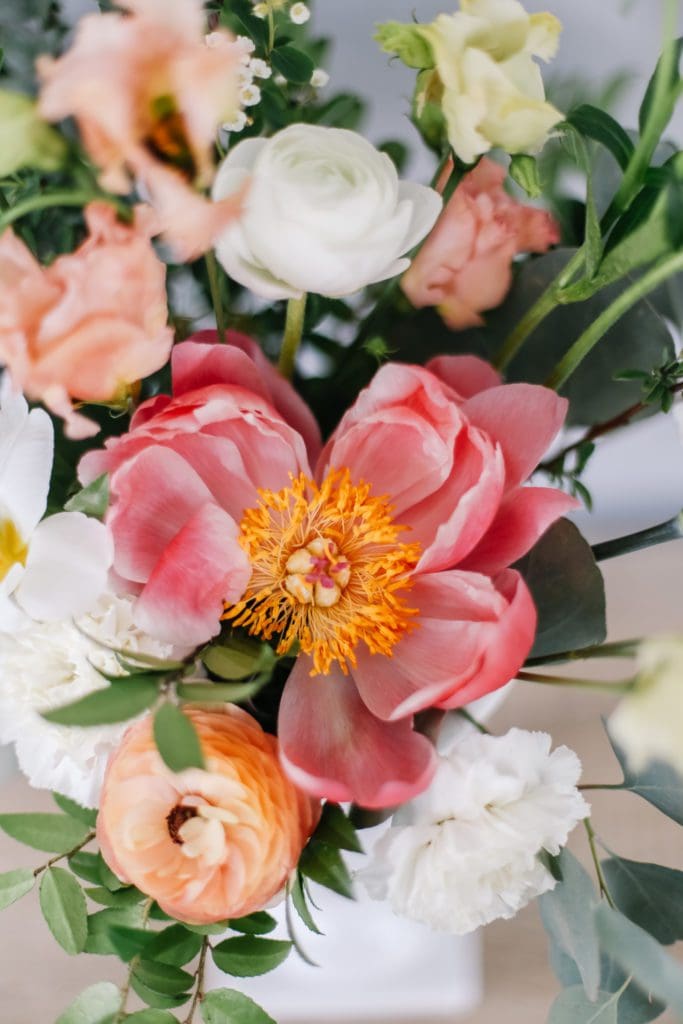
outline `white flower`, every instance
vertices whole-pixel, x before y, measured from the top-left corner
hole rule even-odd
[[[285,87],[287,84],[287,80],[284,76],[280,74],[276,74],[273,80],[276,85],[280,87]]]
[[[252,106],[258,104],[261,99],[261,92],[259,88],[253,84],[249,84],[242,87],[239,91],[239,101],[244,106]]]
[[[638,656],[639,671],[634,689],[623,698],[609,719],[609,734],[625,752],[630,766],[636,771],[642,770],[652,761],[666,761],[683,776],[683,636],[664,636],[649,640],[640,645]]]
[[[329,83],[330,77],[327,71],[321,68],[316,68],[313,72],[310,81],[310,83],[313,87],[318,89],[323,88]]]
[[[95,641],[132,653],[145,653],[164,659],[178,657],[173,648],[153,640],[136,628],[133,621],[134,599],[106,594],[89,615],[79,620],[77,629],[72,620],[35,625],[14,635],[0,635],[0,742],[14,743],[19,764],[32,786],[57,791],[88,807],[96,806],[107,759],[118,744],[129,723],[86,728],[61,726],[44,721],[40,713],[74,701],[109,684],[96,669],[111,675],[124,674],[116,657]]]
[[[232,149],[219,169],[213,188],[214,199],[224,199],[249,183],[244,212],[217,241],[216,255],[229,275],[262,297],[272,299],[299,297],[306,291],[336,297],[348,295],[367,285],[405,272],[410,260],[401,257],[426,236],[438,216],[443,202],[433,189],[399,180],[393,162],[358,134],[347,130],[299,124],[278,131],[271,139],[257,138],[242,141]]]
[[[311,14],[309,8],[303,2],[297,2],[292,5],[289,13],[291,21],[295,24],[302,25],[306,23],[310,18]]]
[[[239,110],[233,122],[227,122],[222,125],[223,130],[230,132],[240,132],[248,125],[248,118],[246,114],[243,110]]]
[[[5,372],[0,390],[0,631],[12,631],[27,625],[30,620],[54,620],[85,613],[104,590],[113,555],[113,544],[107,528],[95,520],[77,512],[64,512],[42,519],[46,509],[53,460],[54,434],[50,419],[43,410],[35,409],[30,412],[23,396],[13,392],[9,376]]]
[[[269,64],[264,60],[260,58],[253,58],[250,62],[249,67],[253,77],[264,79],[269,79],[272,74],[272,70]]]
[[[577,755],[564,746],[550,753],[551,739],[549,735],[513,729],[503,737],[472,734],[460,740],[446,756],[442,756],[433,783],[425,793],[399,810],[391,827],[374,847],[371,865],[358,874],[373,898],[390,900],[395,913],[454,934],[465,934],[497,918],[510,918],[532,899],[554,887],[555,881],[538,856],[543,850],[557,855],[574,826],[590,812],[588,806],[576,788],[581,768]]]

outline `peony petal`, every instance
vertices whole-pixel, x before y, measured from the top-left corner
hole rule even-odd
[[[444,355],[435,357],[426,363],[426,368],[451,388],[461,399],[467,399],[481,392],[500,385],[501,381],[499,374],[489,363],[478,357],[469,355],[457,356]]]
[[[89,611],[106,586],[108,573],[113,557],[113,542],[108,530],[101,522],[77,512],[62,512],[47,518],[38,525],[31,539],[24,575],[15,592],[17,603],[34,619],[51,621],[82,615]]]
[[[567,400],[558,396],[555,392],[542,386],[520,383],[503,385],[476,394],[465,403],[463,410],[473,423],[484,431],[501,446],[505,457],[507,490],[526,480],[535,468],[564,422],[568,406]]]
[[[282,764],[294,782],[304,791],[336,801],[353,801],[365,807],[385,807],[403,802],[423,791],[431,781],[436,765],[436,756],[432,744],[423,736],[415,732],[409,719],[390,724],[379,720],[370,713],[361,700],[352,679],[335,666],[328,676],[310,676],[310,659],[300,656],[287,682],[280,707],[278,731]]]
[[[463,562],[461,567],[489,574],[494,574],[514,563],[531,549],[552,523],[570,510],[578,507],[580,503],[574,498],[555,488],[522,487],[513,491],[504,499],[496,516],[485,536]]]
[[[241,598],[251,573],[249,561],[237,538],[238,530],[234,520],[214,503],[207,503],[194,514],[166,548],[136,604],[135,623],[153,637],[182,646],[197,646],[219,633],[224,603],[233,603]]]

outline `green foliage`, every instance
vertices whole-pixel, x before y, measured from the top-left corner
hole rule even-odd
[[[639,127],[641,134],[645,130],[652,113],[655,96],[657,79],[661,73],[662,67],[665,59],[663,55],[658,61],[652,76],[648,84],[639,112]],[[671,64],[670,75],[666,83],[667,91],[672,98],[671,107],[672,114],[675,101],[675,92],[680,79],[679,65],[683,51],[683,39],[669,41],[666,45],[674,50],[674,58]]]
[[[78,511],[98,519],[103,519],[109,505],[109,475],[104,473],[79,491],[64,504],[65,511]]]
[[[324,807],[321,818],[315,833],[315,840],[352,852],[362,853],[363,849],[361,845],[355,828],[343,810],[338,804],[327,802]]]
[[[32,869],[22,868],[0,874],[0,910],[5,909],[30,891],[35,885],[36,878]]]
[[[137,964],[134,971],[134,976],[151,990],[160,994],[179,997],[184,994],[186,995],[193,986],[194,976],[188,972],[174,966],[142,958]]]
[[[90,987],[80,994],[64,1013],[59,1016],[55,1024],[113,1024],[114,1017],[118,1012],[121,1000],[120,990],[111,982],[101,982]]]
[[[286,959],[292,948],[292,941],[269,939],[248,935],[237,937],[227,939],[211,949],[214,961],[223,972],[239,977],[249,977],[261,975],[270,972]]]
[[[188,1001],[189,995],[185,994],[177,995],[170,995],[158,992],[144,984],[134,972],[131,979],[131,987],[142,1000],[149,1006],[158,1009],[168,1010],[181,1006]]]
[[[85,889],[86,896],[94,902],[107,907],[126,907],[135,905],[139,903],[144,899],[144,895],[134,887],[129,887],[123,888],[116,892],[112,892],[104,886],[97,886]]]
[[[61,811],[90,828],[95,828],[97,817],[97,810],[84,807],[64,795],[55,792],[52,795],[55,802]]]
[[[519,185],[530,198],[539,198],[543,193],[537,161],[535,157],[525,154],[517,154],[512,157],[509,168],[510,177]]]
[[[280,73],[290,83],[303,85],[309,83],[315,67],[313,60],[306,54],[294,46],[285,44],[276,48],[271,55],[271,60],[274,70]]]
[[[383,52],[395,55],[407,66],[419,70],[433,68],[435,62],[432,49],[423,32],[418,24],[405,24],[392,21],[376,25],[376,32],[374,37]]]
[[[66,154],[66,143],[60,135],[40,118],[35,102],[27,96],[5,90],[0,90],[0,177],[8,176],[20,169],[29,166],[45,171],[55,171],[64,161]]]
[[[307,896],[304,879],[300,870],[297,870],[293,879],[289,882],[288,895],[300,919],[308,929],[316,934],[322,934],[315,921],[308,906],[309,901]]]
[[[88,934],[85,945],[85,952],[98,955],[120,955],[117,948],[112,939],[112,931],[116,928],[140,928],[143,922],[143,908],[139,905],[122,908],[108,908],[88,916]]]
[[[276,921],[271,915],[264,911],[259,911],[238,919],[230,919],[230,929],[249,935],[260,935],[267,934],[273,931],[277,925]]]
[[[592,166],[588,150],[581,134],[571,123],[566,122],[560,128],[562,142],[573,161],[583,173],[586,179],[586,215],[584,233],[584,242],[586,273],[589,280],[594,277],[600,265],[603,249],[602,232],[593,190]]]
[[[13,813],[0,815],[0,828],[17,841],[38,850],[60,854],[64,854],[87,841],[90,829],[66,815],[46,813]]]
[[[618,1024],[618,1009],[619,993],[606,993],[601,991],[597,993],[595,999],[590,1000],[581,986],[573,986],[562,991],[553,1004],[548,1020],[548,1024]]]
[[[351,877],[337,846],[326,843],[313,838],[303,851],[299,863],[299,869],[304,876],[328,888],[349,899],[353,898]]]
[[[277,658],[269,645],[246,637],[232,635],[227,642],[206,648],[202,655],[202,660],[207,669],[219,679],[233,681],[242,680],[271,671]]]
[[[202,944],[202,936],[192,932],[180,924],[174,924],[160,932],[156,933],[145,948],[146,957],[151,960],[180,967],[188,963],[199,954]]]
[[[538,902],[542,920],[551,941],[566,956],[570,957],[576,965],[588,1000],[593,1001],[598,997],[601,970],[598,940],[593,914],[597,899],[593,885],[585,870],[568,850],[564,849],[560,854],[559,866],[562,879],[553,890],[543,895]]]
[[[629,135],[619,123],[605,111],[590,104],[581,104],[573,109],[568,116],[567,121],[585,137],[601,143],[613,156],[621,168],[625,170],[634,152],[634,145]]]
[[[201,1012],[203,1024],[275,1024],[272,1018],[250,998],[238,991],[226,989],[218,989],[208,993],[201,1004]]]
[[[145,1009],[126,1016],[125,1020],[127,1024],[158,1024],[177,1024],[177,1019],[170,1013],[164,1010],[152,1009]]]
[[[602,862],[602,869],[611,895],[618,909],[630,920],[644,929],[660,943],[669,945],[683,938],[683,872],[655,864],[638,862],[615,856]]]
[[[40,906],[46,922],[56,940],[69,955],[76,955],[84,950],[88,932],[88,924],[85,895],[72,873],[62,868],[52,867],[46,870],[42,878],[40,888]]]
[[[72,726],[91,726],[122,722],[135,717],[152,706],[157,700],[159,693],[158,679],[148,674],[141,674],[124,677],[105,688],[95,691],[76,701],[54,710],[46,712],[42,716],[48,721],[56,724]]]
[[[610,736],[610,741],[624,773],[623,788],[639,795],[679,824],[683,825],[683,779],[669,764],[653,762],[641,771],[635,771],[629,764],[625,753]]]
[[[156,712],[153,725],[154,737],[157,748],[167,766],[175,773],[191,768],[204,769],[204,761],[200,741],[193,723],[175,704],[165,703]]]

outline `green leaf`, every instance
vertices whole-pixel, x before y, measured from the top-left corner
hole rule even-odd
[[[71,856],[68,861],[69,866],[75,875],[99,887],[101,879],[99,868],[100,861],[99,854],[81,851]]]
[[[145,949],[146,958],[151,960],[176,966],[182,966],[190,962],[199,954],[202,944],[202,937],[190,931],[180,924],[175,924],[157,933]]]
[[[0,874],[0,910],[5,909],[30,891],[34,886],[36,878],[32,870],[26,868],[22,868]]]
[[[303,877],[300,871],[297,870],[294,878],[289,887],[289,895],[292,900],[292,903],[298,915],[307,928],[316,934],[323,934],[317,926],[309,909]]]
[[[103,519],[109,505],[109,475],[104,473],[78,492],[66,502],[64,507],[66,511],[75,512],[81,512],[93,518]]]
[[[166,995],[179,996],[188,992],[192,987],[194,980],[194,976],[188,972],[174,966],[162,963],[158,963],[148,959],[142,959],[135,968],[134,975],[146,986],[153,991]]]
[[[184,994],[175,996],[156,992],[147,986],[133,973],[131,980],[131,987],[147,1005],[157,1009],[172,1009],[182,1005],[188,1001],[190,995]]]
[[[121,1000],[121,992],[117,986],[109,982],[101,982],[90,987],[80,994],[70,1006],[57,1020],[55,1024],[113,1024],[114,1017],[119,1011]]]
[[[275,1024],[274,1020],[250,998],[239,991],[226,989],[216,989],[207,994],[201,1004],[201,1012],[203,1024]]]
[[[98,855],[98,874],[100,883],[112,892],[117,892],[127,887],[127,883],[125,883],[114,874],[100,853]]]
[[[277,659],[270,645],[234,636],[229,644],[209,647],[202,654],[202,661],[209,671],[221,679],[232,681],[242,680],[273,668]]]
[[[662,944],[669,945],[683,938],[683,872],[656,864],[643,863],[615,856],[601,863],[610,893],[618,909],[633,922],[644,929]]]
[[[61,166],[66,156],[67,148],[65,141],[58,132],[41,119],[35,102],[27,96],[5,90],[0,90],[0,176],[7,176],[24,167],[29,166],[45,171],[54,171]]]
[[[510,177],[519,185],[530,198],[537,198],[544,194],[540,179],[538,165],[536,158],[525,153],[512,156],[509,168]]]
[[[406,24],[392,21],[377,25],[374,37],[383,52],[395,55],[408,67],[420,70],[434,67],[435,60],[432,48],[418,24]]]
[[[351,877],[340,853],[338,848],[323,842],[312,840],[303,850],[299,863],[299,868],[302,874],[309,878],[347,898],[353,898]]]
[[[170,1013],[165,1010],[151,1009],[145,1009],[126,1016],[125,1019],[126,1024],[157,1024],[177,1024],[177,1019]]]
[[[65,853],[86,841],[90,831],[87,827],[65,815],[46,813],[13,813],[0,815],[0,828],[17,841],[38,850],[57,853]]]
[[[94,828],[97,820],[97,810],[84,807],[67,797],[55,792],[52,795],[55,802],[60,809],[65,813],[90,828]]]
[[[85,952],[97,955],[119,955],[117,950],[112,941],[110,932],[115,926],[134,928],[141,926],[143,922],[143,910],[141,905],[124,908],[110,908],[88,915],[88,935],[85,946]]]
[[[315,66],[310,57],[292,45],[286,44],[275,49],[271,55],[271,62],[274,70],[280,73],[289,82],[302,85],[310,82]]]
[[[548,1024],[618,1024],[618,1004],[621,993],[609,993],[601,992],[597,993],[595,1001],[589,1001],[582,987],[575,986],[566,989],[559,995],[553,1004],[548,1020]]]
[[[517,566],[529,587],[538,612],[538,622],[535,642],[531,654],[531,658],[541,658],[569,650],[576,650],[603,642],[606,635],[605,600],[604,581],[589,545],[574,525],[565,519],[561,519],[550,528]]]
[[[277,921],[270,915],[264,911],[260,911],[238,919],[230,919],[230,929],[249,935],[258,935],[267,934],[273,931],[277,925]]]
[[[186,923],[183,926],[193,933],[202,936],[212,936],[224,934],[229,929],[230,925],[229,919],[224,921],[211,924],[201,925],[193,925]]]
[[[683,825],[683,779],[669,764],[653,762],[641,771],[635,771],[630,767],[625,753],[613,739],[608,737],[624,773],[623,788],[640,796],[656,807],[679,824]]]
[[[48,721],[57,724],[75,726],[91,726],[122,722],[136,717],[155,703],[159,694],[158,680],[142,675],[138,677],[127,677],[116,683],[88,695],[72,703],[41,715]]]
[[[92,901],[107,907],[126,907],[138,904],[144,899],[144,895],[134,887],[126,887],[116,892],[112,892],[103,886],[85,888],[85,893]]]
[[[660,69],[662,57],[658,61],[654,72],[648,84],[639,112],[639,129],[642,134],[648,122],[655,96],[656,82]],[[673,91],[679,80],[679,65],[683,48],[683,39],[679,39],[667,44],[673,46],[675,50],[675,58],[673,62],[672,73],[669,81],[667,84],[669,90]]]
[[[157,748],[167,766],[174,772],[180,772],[190,768],[204,769],[204,761],[200,741],[192,721],[175,704],[163,703],[154,716],[154,737]]]
[[[107,928],[107,933],[112,946],[118,955],[123,961],[128,962],[141,954],[152,941],[155,934],[141,927],[132,927],[112,922]]]
[[[585,262],[586,274],[589,280],[594,277],[600,264],[603,250],[602,232],[594,196],[591,161],[586,145],[580,132],[568,121],[561,127],[562,133],[561,138],[564,146],[572,159],[586,176],[586,206],[585,229]]]
[[[662,1000],[677,1014],[683,1015],[683,967],[667,954],[652,936],[620,913],[604,904],[595,909],[595,920],[602,947],[640,986]]]
[[[69,955],[76,955],[84,950],[88,931],[88,920],[85,896],[78,882],[69,871],[58,867],[51,867],[45,871],[41,881],[39,897],[41,909],[46,922],[56,940]]]
[[[567,119],[584,137],[592,139],[604,145],[612,154],[622,170],[626,169],[634,151],[634,145],[628,134],[616,120],[603,110],[589,104],[582,104],[572,110]]]
[[[246,935],[225,940],[212,950],[213,959],[221,971],[239,977],[250,977],[264,974],[274,969],[286,959],[292,949],[292,942],[288,941],[259,938]]]
[[[266,681],[260,677],[256,681],[245,683],[199,683],[177,684],[177,696],[183,700],[195,703],[241,703],[250,699],[261,689]]]
[[[576,963],[588,999],[592,1001],[597,998],[600,985],[600,954],[593,912],[597,900],[594,888],[589,876],[577,860],[566,848],[560,853],[559,864],[562,879],[553,890],[542,895],[538,901],[543,924],[552,942]]]
[[[356,830],[342,809],[338,804],[327,802],[324,807],[321,818],[314,835],[315,840],[352,852],[363,853],[363,849],[358,838]]]

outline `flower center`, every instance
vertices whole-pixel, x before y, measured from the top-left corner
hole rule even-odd
[[[362,640],[371,652],[390,655],[395,644],[410,626],[415,611],[405,605],[405,596],[411,585],[410,576],[419,559],[420,545],[401,543],[398,538],[405,528],[394,523],[387,499],[371,495],[368,483],[351,484],[349,471],[330,471],[320,486],[303,475],[279,492],[261,491],[259,506],[246,511],[241,524],[241,543],[251,558],[252,576],[242,602],[226,608],[224,617],[267,640],[279,635],[278,654],[286,653],[295,641],[313,660],[313,674],[327,674],[335,660],[344,672],[356,662],[355,649]]]
[[[157,159],[181,172],[191,182],[197,177],[197,167],[188,137],[184,119],[172,95],[164,94],[153,99],[151,103],[150,117],[151,121],[145,141],[146,147]]]
[[[28,553],[28,549],[14,523],[11,519],[0,520],[0,580],[5,578],[12,566],[18,563],[25,565]]]

